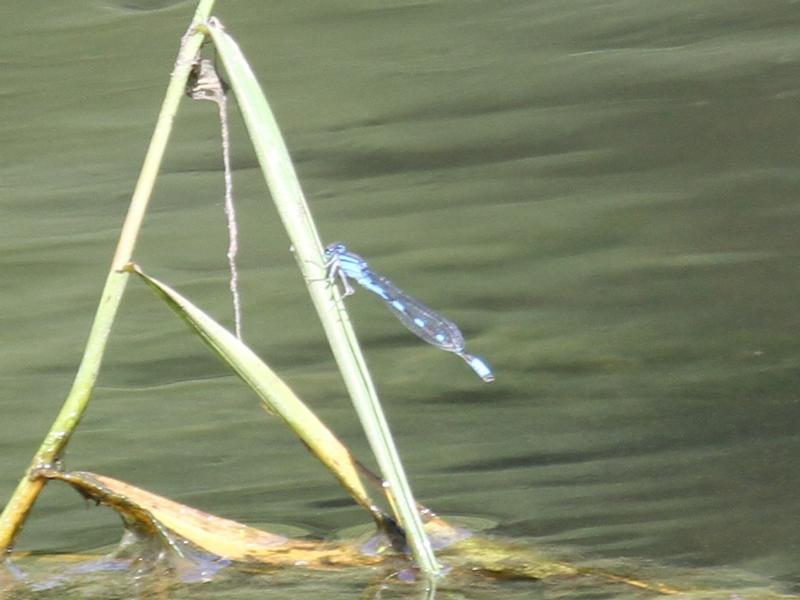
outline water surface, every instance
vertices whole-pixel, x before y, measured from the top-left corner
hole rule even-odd
[[[253,63],[277,114],[325,241],[342,240],[404,288],[461,325],[471,350],[489,359],[498,381],[483,385],[460,360],[414,339],[374,297],[359,292],[348,302],[418,497],[440,513],[486,518],[495,531],[592,559],[649,561],[678,568],[725,568],[783,582],[798,591],[800,426],[798,318],[800,23],[796,2],[641,1],[353,2],[226,2],[217,12]],[[0,389],[0,494],[7,498],[64,398],[74,373],[177,47],[194,7],[188,2],[73,1],[35,4],[6,0],[0,53],[5,75],[0,97],[0,271],[2,278]],[[68,454],[68,466],[107,474],[204,509],[250,523],[282,523],[322,537],[366,520],[308,454],[147,290],[131,282],[93,402]],[[369,456],[238,119],[233,126],[246,339],[361,456]],[[229,320],[218,132],[213,105],[184,103],[136,256],[139,262],[218,317]],[[100,509],[88,510],[71,491],[48,486],[20,542],[21,548],[74,552],[113,543],[119,533],[116,517]],[[351,581],[325,593],[349,597]]]

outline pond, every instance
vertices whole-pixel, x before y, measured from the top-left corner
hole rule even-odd
[[[761,579],[800,593],[800,480],[800,380],[798,232],[800,228],[798,148],[800,113],[800,16],[792,0],[752,2],[592,0],[260,2],[219,2],[216,13],[250,59],[276,113],[324,241],[342,241],[403,288],[460,325],[470,350],[491,362],[497,381],[485,384],[456,357],[432,348],[407,332],[372,295],[362,290],[346,300],[418,498],[440,514],[579,559],[657,565],[661,572],[705,569]],[[0,128],[2,323],[0,373],[0,498],[9,497],[71,385],[178,46],[195,6],[193,2],[93,0],[39,3],[6,0]],[[130,282],[91,406],[66,455],[67,467],[104,473],[215,514],[297,535],[329,538],[367,521],[334,480],[142,284]],[[233,180],[240,225],[240,275],[245,339],[368,464],[370,456],[232,101]],[[223,322],[231,324],[218,121],[214,105],[184,101],[135,259]],[[17,548],[51,553],[85,551],[113,544],[121,534],[117,519],[108,509],[88,508],[67,486],[52,484],[36,505]],[[284,596],[354,597],[363,588],[353,578],[311,576],[303,582],[282,582]],[[513,583],[505,597],[547,597],[547,588]],[[256,590],[242,582],[224,587],[226,597],[247,598]]]

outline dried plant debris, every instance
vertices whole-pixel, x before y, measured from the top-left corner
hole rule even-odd
[[[86,498],[114,509],[122,519],[125,529],[121,542],[111,555],[101,558],[83,556],[80,567],[73,567],[48,580],[48,586],[56,586],[68,576],[62,573],[82,573],[126,569],[141,573],[168,573],[185,582],[214,580],[223,569],[255,573],[277,568],[325,571],[366,568],[383,580],[414,580],[416,573],[411,561],[380,533],[365,538],[337,541],[293,539],[200,511],[112,478],[87,472],[63,472],[52,469],[41,469],[34,474],[45,479],[65,481]],[[722,589],[723,581],[737,581],[727,577],[716,579],[700,572],[674,572],[672,577],[665,576],[667,570],[627,564],[584,565],[553,559],[527,543],[473,534],[429,513],[426,520],[426,530],[437,549],[437,556],[447,566],[449,586],[465,579],[473,586],[477,577],[486,584],[492,581],[541,581],[557,589],[579,591],[589,588],[608,592],[629,590],[639,597],[676,596],[683,598],[731,600],[772,600],[800,598],[738,580],[736,589]],[[10,563],[0,582],[0,588],[7,588],[8,579],[24,580]],[[68,557],[58,556],[57,561],[70,562]]]

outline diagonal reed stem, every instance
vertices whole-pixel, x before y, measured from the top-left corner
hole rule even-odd
[[[426,533],[376,391],[342,301],[335,287],[328,282],[321,242],[280,130],[270,107],[246,59],[238,46],[215,18],[207,23],[208,32],[225,67],[253,144],[260,165],[281,219],[291,241],[299,267],[306,281],[311,298],[325,331],[355,408],[388,486],[387,490],[392,506],[405,530],[409,545],[421,571],[430,579],[437,575],[440,570]]]
[[[172,128],[173,123],[193,62],[206,36],[195,27],[207,20],[215,0],[199,0],[192,24],[183,39],[147,153],[121,231],[117,247],[88,338],[82,359],[71,388],[58,415],[0,516],[0,550],[9,551],[34,503],[45,484],[45,480],[35,476],[35,469],[57,464],[81,419],[91,397],[117,311],[124,293],[129,274],[121,269],[130,261]]]

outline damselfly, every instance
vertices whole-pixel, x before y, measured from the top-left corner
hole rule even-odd
[[[465,352],[465,342],[462,333],[454,323],[401,290],[386,277],[373,271],[362,257],[348,251],[343,243],[334,243],[326,246],[325,253],[329,270],[329,277],[333,279],[338,276],[342,282],[346,297],[354,292],[349,280],[353,279],[363,287],[379,296],[395,316],[413,333],[425,341],[443,350],[458,354],[486,383],[495,380],[491,369],[483,359]]]

